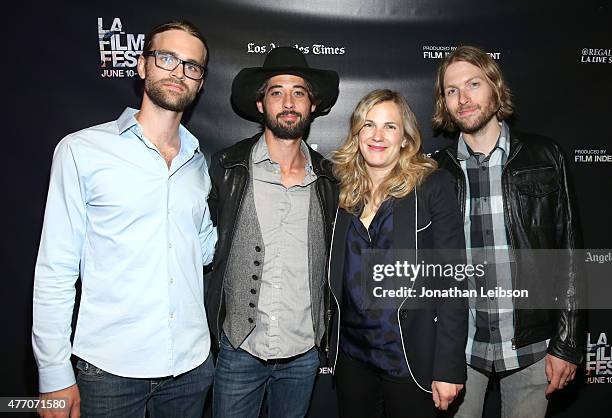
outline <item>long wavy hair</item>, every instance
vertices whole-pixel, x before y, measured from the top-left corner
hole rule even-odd
[[[507,120],[513,113],[513,106],[511,92],[504,79],[501,71],[498,65],[486,52],[479,48],[472,46],[461,46],[456,49],[443,60],[438,69],[434,90],[435,111],[432,120],[433,129],[454,132],[458,130],[458,128],[451,118],[446,105],[444,89],[444,78],[447,68],[452,64],[459,61],[466,62],[475,66],[483,71],[486,81],[492,88],[497,109],[496,116],[498,120]]]
[[[362,98],[351,115],[350,130],[343,144],[333,153],[331,158],[334,164],[334,173],[340,184],[339,206],[356,215],[369,200],[378,204],[391,196],[397,198],[405,197],[419,184],[424,180],[427,175],[437,168],[436,162],[423,154],[421,136],[415,116],[405,99],[397,92],[385,89],[372,91]],[[403,135],[406,143],[404,147],[400,149],[400,156],[397,163],[376,190],[372,192],[373,184],[366,170],[366,164],[359,148],[359,133],[363,126],[368,113],[374,106],[384,102],[392,102],[396,104],[401,115]]]

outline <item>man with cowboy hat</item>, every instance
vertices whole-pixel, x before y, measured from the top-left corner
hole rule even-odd
[[[289,47],[277,47],[268,54],[262,67],[246,68],[240,71],[233,81],[232,102],[237,112],[246,119],[263,124],[263,131],[220,152],[212,158],[210,172],[212,187],[209,199],[212,218],[219,235],[207,297],[208,315],[212,334],[216,337],[219,351],[213,393],[213,413],[215,417],[258,417],[263,398],[267,394],[269,417],[302,417],[306,415],[319,363],[318,348],[324,348],[328,301],[325,289],[327,259],[337,201],[337,190],[330,163],[303,141],[313,118],[328,113],[337,98],[339,81],[337,72],[311,68],[300,51]]]

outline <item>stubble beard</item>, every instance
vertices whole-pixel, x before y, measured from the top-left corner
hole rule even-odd
[[[145,92],[149,98],[154,104],[163,109],[176,112],[182,112],[194,101],[197,91],[191,91],[184,82],[167,78],[159,80],[154,82],[148,78],[145,78]],[[168,92],[162,84],[173,83],[181,86],[186,91],[180,92]]]
[[[498,109],[495,102],[491,99],[484,108],[478,104],[477,108],[480,112],[477,118],[471,122],[465,119],[461,119],[449,112],[449,114],[452,120],[459,128],[461,132],[468,134],[473,134],[478,132],[483,129],[496,114]],[[461,111],[460,107],[457,112]]]

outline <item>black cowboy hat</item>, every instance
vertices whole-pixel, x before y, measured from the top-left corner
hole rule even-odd
[[[312,114],[313,118],[327,113],[336,101],[338,94],[339,77],[335,71],[310,68],[304,56],[298,49],[291,47],[277,47],[270,51],[266,57],[262,67],[243,68],[233,80],[231,98],[233,104],[236,110],[242,117],[254,121],[260,121],[260,113],[256,105],[256,93],[266,80],[273,76],[286,74],[299,76],[308,81],[314,89],[318,104]]]

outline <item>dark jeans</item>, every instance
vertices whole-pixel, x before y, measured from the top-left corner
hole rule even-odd
[[[147,411],[149,418],[201,418],[207,393],[213,381],[214,369],[212,358],[209,354],[208,359],[201,365],[190,371],[175,377],[151,378],[129,378],[117,376],[106,372],[83,360],[77,360],[77,382],[81,398],[81,417],[103,418],[144,418]]]
[[[432,395],[419,388],[412,379],[399,380],[391,378],[384,373],[378,372],[364,364],[348,357],[340,351],[335,369],[336,391],[340,418],[372,418],[435,417],[437,412],[432,399]]]
[[[265,361],[258,359],[242,349],[234,350],[224,335],[222,335],[221,346],[217,361],[213,391],[213,417],[218,418],[258,418],[265,393],[267,397],[268,417],[273,418],[293,418],[304,417],[307,413],[319,364],[318,351],[314,348],[303,354],[288,359]]]

